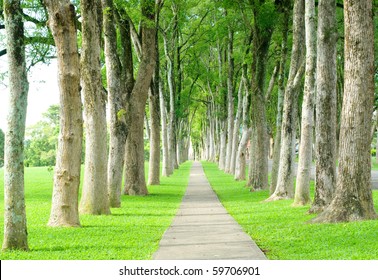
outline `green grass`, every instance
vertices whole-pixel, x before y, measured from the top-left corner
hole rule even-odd
[[[138,197],[122,196],[122,207],[118,209],[111,209],[112,215],[106,216],[100,216],[80,215],[82,228],[55,228],[47,227],[51,205],[51,200],[53,179],[52,173],[48,172],[47,167],[25,168],[25,191],[28,232],[29,252],[4,252],[0,254],[0,259],[45,259],[64,260],[68,259],[93,260],[97,259],[114,260],[143,260],[150,259],[152,255],[158,248],[158,244],[163,234],[170,224],[180,204],[188,182],[191,163],[187,162],[169,178],[161,178],[161,186],[148,186],[149,195],[145,197]],[[4,224],[3,177],[3,171],[0,171],[0,223]],[[1,244],[3,239],[3,226],[0,230]]]
[[[268,191],[250,192],[245,186],[245,181],[238,182],[234,181],[233,177],[218,170],[217,166],[213,163],[203,162],[205,173],[211,185],[228,211],[264,251],[269,259],[294,260],[320,260],[339,259],[344,260],[351,259],[358,260],[363,259],[378,260],[378,220],[349,223],[331,224],[311,224],[306,222],[316,216],[307,214],[309,206],[297,207],[291,207],[293,200],[289,200],[273,202],[263,202],[269,195]],[[373,192],[375,207],[378,213],[378,190]]]

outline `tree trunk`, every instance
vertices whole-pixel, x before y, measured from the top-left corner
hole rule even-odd
[[[240,82],[238,93],[238,104],[234,127],[232,142],[231,158],[230,171],[231,175],[235,175],[236,164],[236,160],[237,152],[239,144],[239,131],[241,123],[241,120],[243,108],[243,94],[242,96],[243,90],[243,77]]]
[[[76,19],[75,7],[68,0],[64,1],[45,1],[49,16],[48,24],[53,35],[57,50],[58,74],[60,100],[60,127],[54,176],[54,181],[51,212],[48,226],[80,226],[78,207],[78,199],[81,168],[82,142],[83,129],[82,108],[80,93],[80,66],[77,42]]]
[[[226,158],[226,152],[227,144],[226,146],[227,134],[227,125],[226,120],[221,120],[220,123],[220,127],[221,125],[220,131],[221,135],[220,136],[220,143],[219,162],[219,169],[221,170],[225,170]]]
[[[264,88],[266,73],[267,58],[269,50],[269,46],[273,30],[273,26],[262,29],[259,23],[255,22],[253,29],[253,39],[252,57],[253,61],[252,66],[252,93],[251,100],[253,107],[251,114],[251,121],[252,133],[251,146],[252,148],[250,156],[249,175],[247,186],[251,187],[251,190],[260,190],[268,188],[268,150],[267,127]],[[259,7],[255,7],[255,19],[259,18]]]
[[[122,68],[120,60],[117,54],[117,35],[114,23],[115,20],[113,2],[112,0],[102,0],[102,9],[108,11],[103,14],[104,35],[105,43],[105,56],[108,92],[108,100],[110,116],[110,135],[107,176],[107,185],[110,207],[121,207],[121,193],[123,170],[125,152],[125,145],[127,134],[127,129],[125,121],[125,111],[126,97],[124,83],[121,78],[121,74]]]
[[[344,5],[345,21],[345,73],[344,96],[341,121],[339,167],[335,195],[332,201],[322,214],[312,221],[317,222],[344,222],[377,218],[374,208],[371,186],[371,173],[370,134],[374,95],[374,36],[372,6],[372,1],[367,0],[355,1],[345,0]]]
[[[228,64],[227,87],[227,102],[228,112],[227,123],[228,121],[227,130],[227,148],[226,152],[225,173],[231,173],[230,171],[232,155],[233,140],[234,124],[234,100],[233,96],[234,86],[233,87],[234,79],[234,68],[233,47],[234,33],[229,26],[228,37],[228,47],[227,56]]]
[[[166,177],[172,175],[173,171],[170,167],[169,153],[168,140],[167,118],[166,108],[164,98],[163,91],[162,82],[159,82],[159,95],[161,120],[162,140],[163,155],[162,170],[162,176]]]
[[[10,100],[7,121],[7,128],[5,136],[5,143],[4,186],[4,238],[2,246],[2,250],[28,250],[27,227],[25,206],[24,185],[24,141],[28,91],[29,87],[26,70],[24,35],[24,27],[22,19],[22,9],[19,1],[12,1],[4,0],[5,25],[7,38],[7,44],[9,83]]]
[[[127,106],[127,111],[126,122],[129,128],[128,138],[126,142],[125,186],[124,193],[130,195],[147,195],[148,193],[145,180],[144,161],[144,126],[143,126],[146,102],[148,97],[148,92],[155,67],[156,59],[155,40],[156,36],[155,19],[155,2],[144,0],[141,3],[143,19],[142,23],[142,57],[136,81]]]
[[[285,77],[285,68],[288,49],[287,43],[288,39],[289,25],[289,14],[290,10],[289,7],[284,7],[283,24],[282,30],[282,34],[281,53],[279,70],[278,75],[278,101],[277,106],[276,129],[276,133],[274,141],[273,155],[271,175],[270,190],[270,194],[273,194],[276,188],[277,182],[278,173],[280,157],[282,125],[282,116],[285,87],[284,83]]]
[[[318,29],[317,60],[316,118],[316,171],[315,178],[316,184],[314,201],[309,212],[314,213],[321,212],[331,202],[334,191],[336,180],[336,111],[337,107],[336,98],[336,50],[337,34],[336,11],[336,3],[332,0],[320,0],[318,7]]]
[[[102,13],[101,7],[99,1],[93,1],[81,0],[82,32],[81,73],[82,83],[82,88],[84,96],[84,107],[86,130],[86,144],[85,159],[84,178],[82,194],[80,205],[80,212],[84,214],[91,214],[95,215],[110,214],[110,210],[107,186],[107,138],[106,111],[105,107],[106,99],[103,89],[102,82],[100,60],[100,41]]]
[[[301,134],[299,152],[299,161],[298,165],[296,187],[294,201],[294,205],[305,205],[310,203],[310,180],[312,161],[312,147],[313,139],[314,117],[315,78],[316,62],[316,45],[315,4],[315,0],[305,0],[305,18],[306,40],[306,61],[304,97],[302,107],[302,117]]]
[[[159,89],[160,79],[160,62],[159,53],[158,36],[158,32],[156,28],[155,52],[156,58],[156,62],[154,74],[150,92],[149,101],[151,129],[150,148],[149,168],[148,183],[150,185],[160,185],[160,133],[161,128],[160,125],[161,121],[160,112]],[[159,15],[160,13],[159,8],[157,5],[156,20],[156,26],[160,25],[159,24]]]
[[[304,71],[303,60],[304,54],[303,41],[305,40],[304,19],[304,13],[305,9],[304,0],[297,0],[294,2],[293,17],[293,43],[291,61],[288,82],[285,93],[284,101],[282,125],[280,158],[277,185],[274,193],[266,201],[270,201],[293,198],[294,192],[293,170],[294,166],[294,153],[296,126],[297,114],[297,107],[300,82]]]

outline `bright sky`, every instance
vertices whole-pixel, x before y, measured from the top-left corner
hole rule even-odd
[[[42,115],[48,108],[51,105],[59,103],[59,95],[57,79],[57,67],[56,60],[52,60],[49,66],[40,64],[32,68],[32,69],[28,75],[29,85],[28,105],[27,110],[26,127],[36,123],[41,119]],[[0,83],[0,127],[5,133],[6,125],[6,119],[8,111],[8,100],[9,94],[7,86],[7,78],[3,82],[4,84]],[[0,72],[5,72],[7,68],[6,60],[6,56],[0,57]]]

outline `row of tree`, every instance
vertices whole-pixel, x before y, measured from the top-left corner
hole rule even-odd
[[[5,144],[5,235],[3,249],[28,249],[27,241],[23,179],[23,154],[28,83],[26,72],[29,67],[52,56],[57,57],[60,95],[60,118],[50,226],[80,226],[79,213],[94,214],[110,214],[110,207],[120,207],[122,193],[132,195],[148,195],[146,184],[159,184],[161,160],[163,176],[168,176],[189,156],[218,162],[221,169],[234,175],[237,180],[245,179],[248,162],[249,166],[247,185],[253,190],[271,189],[268,201],[291,198],[299,205],[309,203],[309,184],[313,145],[316,159],[316,192],[311,211],[321,213],[316,221],[345,221],[375,218],[370,184],[370,159],[371,129],[374,89],[374,32],[371,0],[338,2],[334,0],[289,0],[187,1],[165,0],[118,1],[108,0],[96,1],[40,0],[18,1],[3,0],[3,10],[7,41],[6,49],[0,55],[7,53],[9,66],[8,71],[11,100]],[[83,145],[83,118],[85,126],[85,158],[84,181],[80,204],[79,197],[80,168]],[[148,183],[144,173],[144,134],[150,138],[150,154]],[[293,175],[296,138],[300,138],[298,174],[295,192]],[[268,156],[273,157],[272,178],[268,185]],[[109,109],[109,130],[106,121],[106,102]],[[336,178],[337,148],[339,152],[339,170]],[[123,176],[126,184],[121,186]]]

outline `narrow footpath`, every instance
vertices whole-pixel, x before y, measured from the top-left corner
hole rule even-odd
[[[153,259],[158,260],[206,260],[229,259],[256,260],[263,260],[267,258],[253,240],[243,231],[241,227],[227,212],[212,189],[204,173],[201,163],[194,162],[191,170],[188,187],[179,210],[170,227],[165,233],[161,241],[158,251],[154,254]]]

